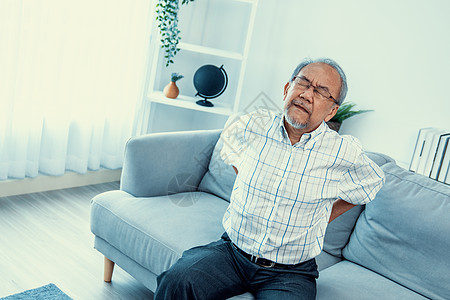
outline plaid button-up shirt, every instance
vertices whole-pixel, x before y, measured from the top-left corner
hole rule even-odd
[[[381,169],[365,155],[358,141],[352,136],[342,136],[331,130],[323,122],[315,131],[303,135],[298,143],[292,145],[285,129],[282,116],[266,110],[260,110],[242,117],[236,122],[225,128],[221,136],[223,143],[221,155],[225,162],[236,167],[239,171],[233,189],[229,206],[224,216],[223,223],[225,229],[232,241],[245,252],[283,264],[296,264],[313,258],[321,252],[326,228],[334,201],[340,198],[352,204],[364,204],[372,201],[384,182],[384,175]]]

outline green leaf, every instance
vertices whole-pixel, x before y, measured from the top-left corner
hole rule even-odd
[[[348,103],[342,104],[335,115],[335,116],[329,121],[342,123],[345,120],[351,117],[364,113],[369,112],[374,110],[353,110],[353,108],[357,105],[355,104],[350,102]]]
[[[161,35],[161,48],[163,48],[166,54],[165,57],[167,59],[166,66],[173,62],[173,58],[177,53],[180,49],[177,46],[181,38],[179,37],[180,31],[178,28],[178,22],[179,0],[158,0],[156,7],[156,12],[157,14],[156,19],[158,23],[158,27]],[[187,4],[195,0],[182,0],[180,4]]]

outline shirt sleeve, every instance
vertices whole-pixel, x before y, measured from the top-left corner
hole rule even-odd
[[[220,153],[221,157],[227,165],[232,165],[238,167],[242,160],[246,146],[245,136],[245,129],[248,123],[248,116],[241,116],[238,120],[231,123],[225,125],[224,129],[221,134],[219,142],[223,144]]]
[[[357,205],[360,205],[368,203],[374,199],[376,195],[383,185],[385,178],[384,173],[379,166],[367,157],[358,143],[358,149],[355,161],[349,169],[345,171],[340,181],[339,196],[344,201]]]

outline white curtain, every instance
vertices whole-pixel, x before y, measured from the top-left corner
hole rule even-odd
[[[147,63],[148,42],[152,20],[150,0],[0,0],[0,179],[34,177],[39,174],[62,175],[68,170],[80,173],[101,168],[118,169],[122,164],[124,145],[131,135],[136,108],[141,104]]]

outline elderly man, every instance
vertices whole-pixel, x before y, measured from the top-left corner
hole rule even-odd
[[[159,276],[155,299],[224,299],[250,291],[258,299],[314,299],[316,294],[316,280],[318,273],[314,257],[321,252],[326,227],[328,223],[355,205],[365,204],[372,201],[384,182],[384,174],[378,166],[366,157],[358,141],[351,136],[341,136],[328,128],[326,124],[335,114],[346,95],[347,87],[345,74],[336,62],[328,58],[314,61],[306,60],[298,65],[284,89],[284,111],[282,116],[266,110],[259,110],[244,116],[224,130],[221,136],[223,144],[221,155],[227,164],[232,165],[237,175],[229,205],[223,219],[225,232],[220,241],[188,250],[172,268]]]

